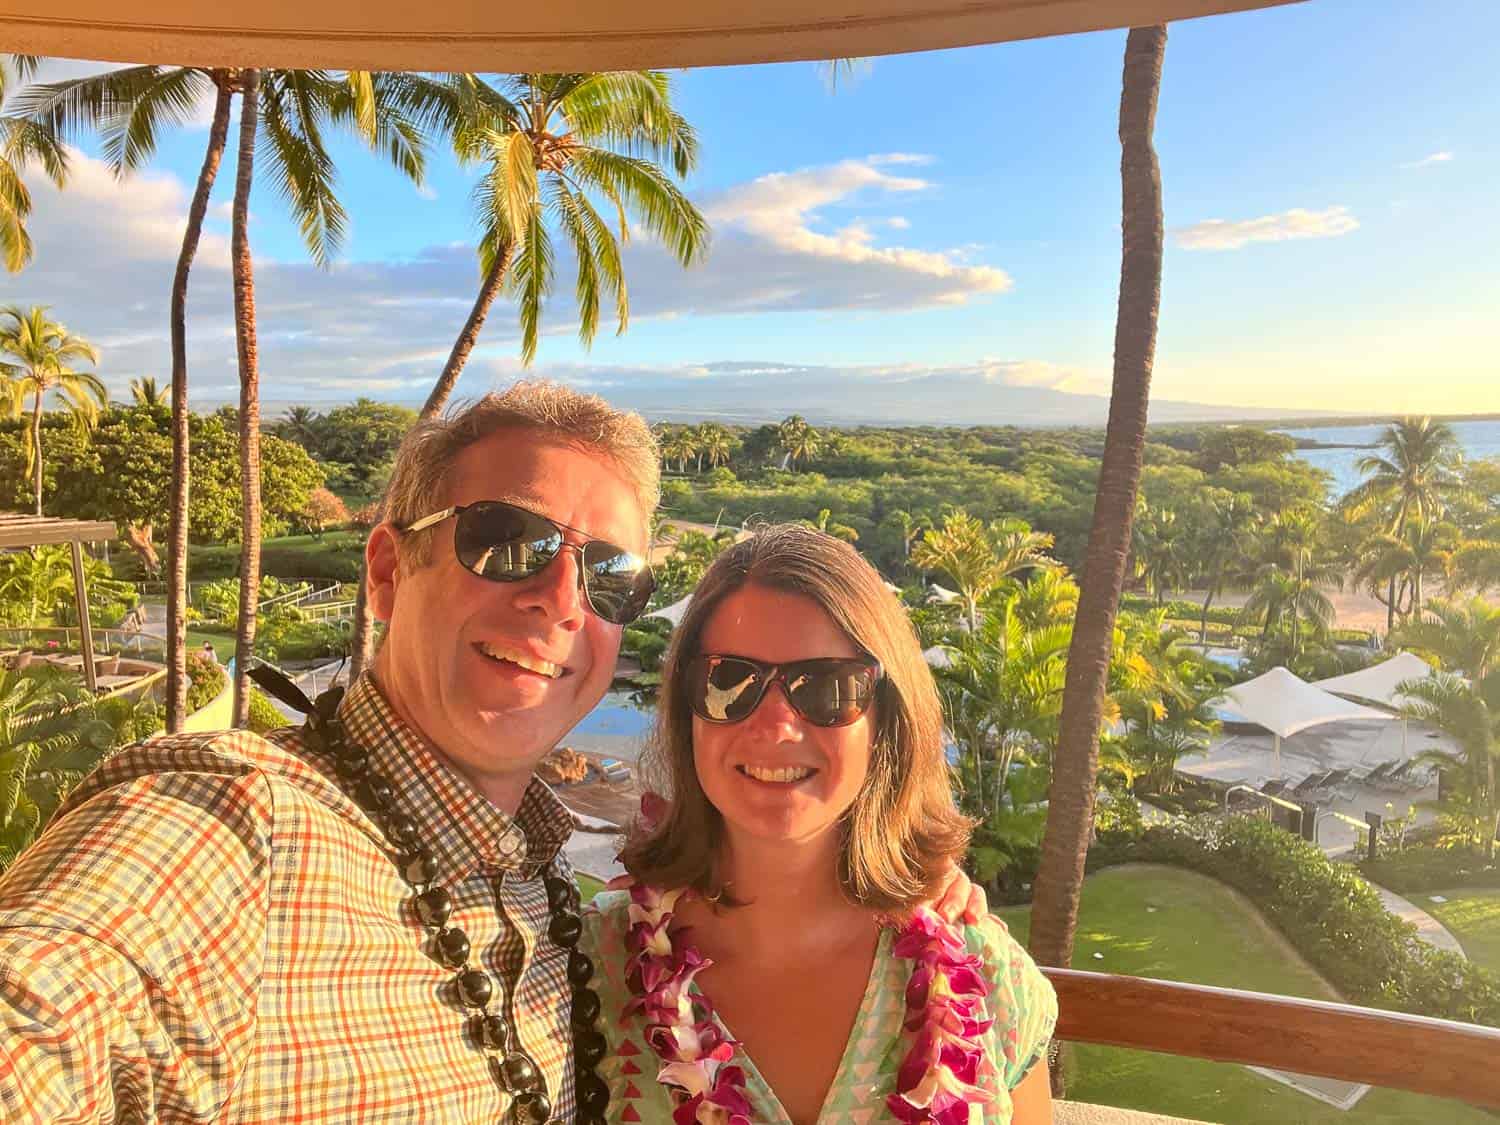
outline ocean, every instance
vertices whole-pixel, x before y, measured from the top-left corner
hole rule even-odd
[[[1363,479],[1355,466],[1361,457],[1380,452],[1369,448],[1335,448],[1330,449],[1300,449],[1294,454],[1307,462],[1332,474],[1333,482],[1330,487],[1330,497],[1336,497],[1348,491]],[[1500,420],[1462,421],[1450,423],[1463,449],[1465,459],[1472,460],[1500,457]],[[1350,445],[1372,445],[1386,427],[1382,425],[1357,425],[1278,430],[1295,438],[1302,438],[1327,443],[1346,443]]]

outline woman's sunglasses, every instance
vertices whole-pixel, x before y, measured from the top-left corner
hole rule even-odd
[[[605,541],[587,538],[581,545],[564,540],[564,531],[584,534],[526,509],[501,501],[485,501],[451,507],[418,519],[402,530],[407,533],[417,532],[455,516],[454,551],[461,565],[477,576],[497,582],[517,582],[536,576],[566,550],[578,551],[580,583],[589,606],[598,617],[613,624],[626,625],[641,615],[656,585],[645,559]]]
[[[821,727],[841,727],[855,722],[874,702],[876,687],[885,674],[875,658],[817,658],[778,664],[764,663],[737,656],[707,654],[694,657],[687,666],[688,702],[694,713],[707,722],[723,724],[743,721],[756,709],[772,685],[780,683],[792,708],[806,721]]]

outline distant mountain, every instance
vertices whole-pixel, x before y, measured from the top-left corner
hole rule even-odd
[[[1102,426],[1108,418],[1108,397],[1064,390],[1053,385],[1067,376],[1018,364],[928,370],[892,369],[879,370],[719,361],[687,372],[646,369],[577,369],[553,373],[582,390],[592,391],[619,405],[638,410],[653,421],[690,422],[709,419],[748,425],[776,422],[796,412],[816,425],[1012,425],[1024,427]],[[1292,417],[1285,408],[1250,408],[1154,399],[1149,410],[1152,423],[1281,421]],[[292,404],[266,401],[263,412],[274,418]],[[419,394],[382,396],[418,407],[423,399]],[[462,385],[461,397],[483,392],[479,386]],[[333,402],[312,402],[316,409],[327,410]]]

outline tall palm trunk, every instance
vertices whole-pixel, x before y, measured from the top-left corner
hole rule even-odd
[[[43,483],[44,473],[42,457],[42,440],[41,427],[44,399],[44,386],[39,377],[33,408],[31,422],[31,447],[33,460],[35,515],[40,517],[43,513]]]
[[[1092,832],[1100,729],[1116,613],[1123,586],[1141,472],[1160,297],[1163,232],[1161,178],[1152,139],[1166,40],[1166,27],[1132,28],[1126,43],[1120,113],[1123,248],[1111,400],[1097,493],[1068,662],[1049,799],[1049,808],[1031,916],[1030,951],[1041,964],[1068,967],[1071,957],[1086,855]]]
[[[422,408],[419,416],[424,420],[434,417],[443,409],[477,341],[483,325],[492,306],[502,287],[512,255],[512,248],[508,245],[502,247],[482,281],[472,309],[451,351],[445,366]]]
[[[514,249],[506,244],[497,254],[491,267],[482,280],[475,302],[442,370],[419,415],[422,421],[435,417],[443,410],[476,343],[485,320],[502,287]],[[367,604],[366,591],[367,572],[362,564],[359,584],[356,592],[351,646],[350,679],[357,677],[373,658],[373,620]]]
[[[167,605],[167,672],[166,729],[173,734],[181,730],[186,714],[186,605],[189,514],[189,422],[185,319],[188,278],[201,236],[202,225],[227,138],[231,92],[228,73],[216,70],[213,75],[218,90],[206,152],[189,212],[173,283],[170,318],[172,363],[171,428],[173,458],[168,546]]]
[[[248,68],[241,76],[241,111],[236,184],[232,215],[232,261],[236,335],[240,384],[239,422],[242,519],[239,604],[236,641],[232,726],[241,727],[247,724],[250,686],[248,675],[253,656],[260,577],[261,529],[261,482],[259,382],[253,265],[248,229],[248,205],[253,179],[260,71]]]

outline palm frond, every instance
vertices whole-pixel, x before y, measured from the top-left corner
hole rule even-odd
[[[592,238],[578,200],[561,177],[550,179],[548,187],[549,209],[554,212],[573,249],[576,263],[575,295],[579,316],[579,340],[588,348],[597,333],[599,310],[599,270]]]
[[[260,124],[268,142],[264,162],[272,181],[298,223],[305,245],[317,265],[327,268],[342,242],[348,218],[335,193],[336,168],[324,145],[319,126],[319,116],[327,112],[327,86],[308,72],[278,70],[265,72],[260,91]]]
[[[622,199],[630,211],[652,236],[662,241],[682,265],[687,265],[701,258],[708,250],[709,232],[707,221],[692,203],[663,172],[652,164],[603,149],[590,147],[579,150],[572,164],[579,183],[605,185]]]

